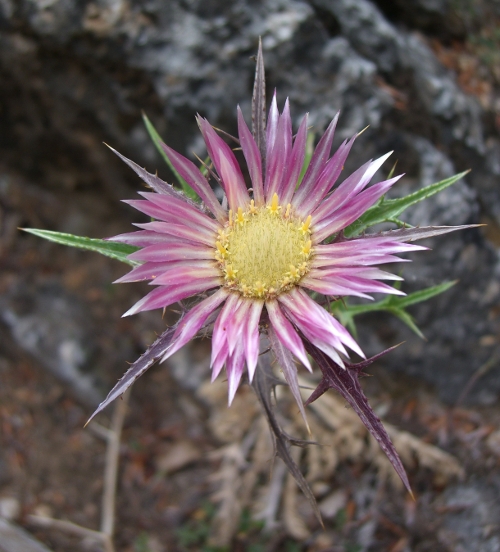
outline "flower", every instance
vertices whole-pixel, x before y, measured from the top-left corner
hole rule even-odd
[[[124,316],[168,306],[192,296],[203,296],[181,319],[161,354],[161,361],[167,359],[198,334],[208,324],[214,321],[211,358],[212,378],[216,378],[225,365],[231,404],[246,366],[249,379],[253,378],[257,365],[261,332],[268,332],[271,343],[282,359],[293,354],[306,368],[311,369],[304,343],[316,347],[342,368],[350,350],[364,358],[364,354],[347,329],[310,295],[370,298],[370,293],[402,294],[398,290],[380,281],[401,279],[375,266],[402,260],[396,254],[425,248],[385,235],[344,239],[342,232],[390,189],[400,176],[367,186],[391,153],[366,163],[336,186],[356,136],[343,142],[334,154],[330,155],[338,114],[329,125],[314,151],[304,177],[300,179],[306,153],[307,114],[303,119],[294,138],[288,100],[279,114],[275,95],[269,112],[265,148],[259,148],[238,107],[238,135],[251,183],[251,194],[233,151],[204,118],[197,118],[213,167],[210,171],[226,195],[221,204],[201,171],[189,160],[166,145],[162,146],[175,169],[199,196],[204,205],[191,201],[168,185],[124,158],[154,190],[139,193],[144,199],[125,202],[155,220],[138,225],[139,231],[120,235],[109,239],[140,247],[128,257],[139,264],[117,282],[149,280],[154,289],[131,308]],[[296,371],[288,364],[285,376],[299,401]]]

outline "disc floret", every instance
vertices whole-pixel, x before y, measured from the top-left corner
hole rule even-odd
[[[225,287],[246,297],[265,299],[273,298],[297,285],[310,268],[309,262],[313,253],[311,234],[311,215],[302,220],[294,216],[290,204],[283,208],[276,192],[267,206],[256,207],[252,200],[246,211],[240,206],[235,214],[230,213],[228,223],[220,233],[216,244],[215,255],[224,276]]]

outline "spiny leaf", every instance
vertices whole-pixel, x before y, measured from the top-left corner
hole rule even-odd
[[[385,237],[392,240],[411,242],[438,236],[460,230],[475,228],[485,226],[482,224],[470,224],[472,225],[449,226],[431,226],[425,227],[403,228],[383,232],[371,235],[365,235],[364,238],[381,237]]]
[[[358,315],[373,312],[389,312],[399,318],[413,330],[419,337],[424,338],[422,333],[415,323],[413,319],[404,309],[411,305],[428,300],[446,291],[455,285],[457,281],[446,282],[417,291],[405,296],[388,295],[382,300],[374,303],[370,303],[355,305],[349,305],[346,298],[343,302],[338,301],[332,305],[332,309],[339,318],[343,325],[348,325],[350,330],[354,325],[354,317]]]
[[[252,101],[252,132],[257,146],[261,155],[263,176],[266,174],[266,118],[265,73],[262,49],[262,42],[260,36],[256,64],[256,68],[253,92]]]
[[[274,439],[276,456],[282,459],[291,474],[309,502],[319,522],[323,525],[322,518],[314,495],[308,484],[297,465],[290,454],[290,445],[303,446],[314,443],[292,438],[281,428],[276,418],[271,402],[271,394],[276,383],[276,379],[273,374],[268,359],[268,355],[264,355],[261,360],[255,374],[252,384],[268,422]]]
[[[281,342],[276,335],[276,333],[271,324],[268,329],[268,335],[271,347],[276,357],[278,363],[289,386],[290,390],[296,401],[303,419],[307,428],[310,434],[310,429],[307,420],[306,415],[301,396],[299,387],[297,369],[290,352]]]
[[[197,200],[199,199],[196,193],[174,168],[164,149],[161,146],[163,141],[153,125],[144,112],[142,115],[145,126],[156,148],[171,170],[177,180],[183,191],[190,199]]]
[[[133,363],[124,375],[113,388],[103,402],[102,401],[87,422],[86,425],[100,412],[113,401],[120,396],[142,375],[154,364],[159,360],[170,346],[176,328],[169,328],[154,342],[140,358]]]
[[[172,344],[172,339],[178,326],[182,323],[183,317],[182,315],[174,326],[167,329],[161,335],[146,351],[140,358],[133,363],[121,379],[117,383],[110,392],[106,398],[98,407],[87,422],[87,424],[102,410],[122,394],[142,375],[151,367],[162,358]],[[219,311],[215,310],[204,322],[197,335],[202,335],[206,327],[213,323],[218,315]]]
[[[306,403],[306,405],[317,399],[329,389],[334,389],[338,391],[356,412],[367,429],[377,441],[388,458],[410,494],[412,493],[407,475],[396,450],[388,434],[379,418],[375,414],[362,390],[358,379],[362,368],[375,359],[368,359],[359,365],[346,363],[346,369],[342,368],[303,337],[306,349],[320,367],[323,375],[321,382]]]
[[[139,263],[130,260],[126,257],[139,249],[133,246],[108,241],[100,239],[96,239],[58,232],[39,229],[26,228],[22,228],[22,230],[29,233],[56,243],[85,250],[94,251],[106,256],[136,267]]]
[[[308,168],[314,151],[314,146],[315,136],[313,132],[309,132],[307,136],[305,156],[304,161],[297,183],[297,188],[299,187]]]
[[[400,309],[389,309],[389,313],[390,312],[404,323],[420,338],[425,340],[425,336],[416,324],[413,317],[408,313],[404,310]]]
[[[387,180],[391,179],[394,175],[397,164],[397,160],[396,160],[393,165],[387,177]]]
[[[433,297],[445,292],[456,284],[458,280],[446,282],[417,291],[405,296],[395,296],[393,295],[389,297],[389,304],[401,309],[405,308],[411,305],[431,299]]]
[[[388,309],[389,308],[397,308],[402,309],[410,305],[425,301],[448,290],[458,282],[454,281],[446,282],[420,290],[404,296],[388,295],[379,302],[354,305],[349,305],[344,299],[344,302],[337,301],[332,306],[336,312],[340,312],[344,309],[354,316],[360,314]]]
[[[104,144],[125,163],[142,179],[145,184],[159,194],[169,195],[180,199],[185,200],[185,196],[182,192],[177,190],[171,185],[162,180],[156,175],[150,173],[131,160],[127,158],[116,150],[107,144]],[[191,203],[199,208],[200,208],[199,204]]]
[[[392,199],[383,199],[369,209],[356,221],[344,230],[344,235],[349,238],[359,235],[368,228],[377,224],[385,222],[398,217],[401,213],[409,207],[417,203],[434,195],[450,186],[465,176],[470,171],[465,171],[458,174],[423,188],[402,198]]]

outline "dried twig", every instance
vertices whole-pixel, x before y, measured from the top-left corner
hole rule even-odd
[[[113,541],[115,514],[115,504],[121,435],[131,389],[129,387],[123,395],[123,399],[116,404],[111,424],[109,429],[94,423],[90,426],[97,435],[107,441],[104,480],[104,487],[102,503],[101,530],[97,531],[87,528],[66,520],[60,520],[48,517],[36,515],[28,515],[29,522],[40,527],[57,529],[70,534],[102,543],[105,552],[115,552]]]
[[[130,394],[130,388],[124,393],[122,401],[118,401],[114,411],[108,439],[108,445],[106,453],[106,459],[104,481],[104,488],[102,504],[101,527],[101,532],[106,535],[111,539],[114,531],[116,490],[119,459],[119,451],[121,438],[121,434]]]
[[[48,517],[37,515],[28,515],[27,518],[28,522],[39,527],[53,529],[57,529],[66,533],[97,542],[101,542],[104,546],[106,552],[113,552],[114,548],[107,535],[103,534],[101,531],[97,531],[86,528],[72,522],[65,520],[60,520]]]
[[[264,521],[265,526],[265,530],[269,532],[275,529],[279,524],[278,519],[277,521],[279,507],[281,500],[287,467],[283,461],[277,461],[274,466],[266,497],[265,507],[255,515],[255,519]]]

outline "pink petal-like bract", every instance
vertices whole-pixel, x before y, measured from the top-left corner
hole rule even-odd
[[[382,281],[401,279],[380,269],[379,265],[401,261],[399,254],[426,248],[407,243],[402,231],[345,239],[343,230],[357,220],[391,188],[400,176],[370,184],[390,154],[384,155],[342,178],[343,168],[356,136],[343,142],[334,153],[331,149],[339,114],[335,116],[319,141],[306,169],[307,115],[294,136],[288,99],[281,112],[274,93],[265,130],[252,134],[239,107],[237,111],[238,137],[241,153],[237,154],[204,117],[197,119],[211,160],[206,177],[190,160],[163,144],[163,149],[176,170],[201,198],[197,203],[119,154],[150,188],[137,199],[125,202],[154,220],[137,224],[140,230],[116,236],[109,240],[138,247],[128,258],[137,266],[117,282],[149,281],[155,288],[128,311],[127,315],[150,309],[160,309],[187,299],[179,325],[172,329],[160,358],[165,360],[199,334],[212,335],[211,375],[216,378],[225,365],[231,402],[245,373],[251,382],[258,367],[261,334],[266,333],[296,400],[300,401],[293,357],[311,370],[307,349],[314,346],[341,368],[349,364],[348,350],[364,358],[363,352],[349,332],[328,310],[329,299],[353,296],[371,299],[372,293],[401,294],[399,290]],[[219,201],[207,177],[212,177],[222,188],[226,199]],[[409,241],[432,235],[422,229],[413,232]]]
[[[378,267],[403,260],[398,255],[425,249],[410,242],[458,230],[465,227],[400,228],[376,234],[363,233],[367,228],[384,221],[399,222],[398,200],[384,202],[383,197],[402,176],[391,176],[371,184],[391,153],[372,159],[347,176],[341,174],[357,135],[343,141],[335,152],[331,152],[339,116],[337,112],[311,153],[308,146],[308,115],[304,116],[294,136],[288,99],[280,113],[275,91],[266,122],[264,66],[260,47],[252,105],[252,132],[246,124],[242,111],[237,107],[238,136],[230,145],[204,117],[196,117],[209,157],[202,169],[167,145],[159,143],[176,175],[193,190],[196,201],[112,149],[143,181],[149,190],[138,192],[142,198],[124,201],[150,218],[136,224],[139,230],[108,238],[118,250],[126,249],[132,270],[115,282],[120,283],[149,281],[152,290],[132,306],[123,316],[178,304],[181,311],[178,323],[167,329],[131,367],[95,411],[91,419],[134,383],[154,362],[167,360],[195,337],[211,336],[211,356],[212,382],[225,367],[229,405],[234,399],[241,381],[247,376],[256,391],[276,439],[276,452],[289,468],[293,462],[286,449],[290,442],[273,418],[269,390],[277,383],[268,359],[259,363],[259,356],[271,350],[305,421],[305,407],[331,388],[336,389],[353,408],[380,445],[409,490],[409,482],[389,436],[368,403],[358,380],[361,370],[381,355],[367,359],[355,339],[336,317],[332,303],[349,296],[372,300],[371,294],[404,295],[399,288],[383,282],[403,279]],[[302,401],[296,361],[312,371],[311,358],[322,373],[322,379],[304,405]],[[298,468],[292,474],[313,505],[315,500]],[[399,299],[390,297],[380,304],[386,306]],[[363,360],[353,363],[348,355],[357,355]]]

